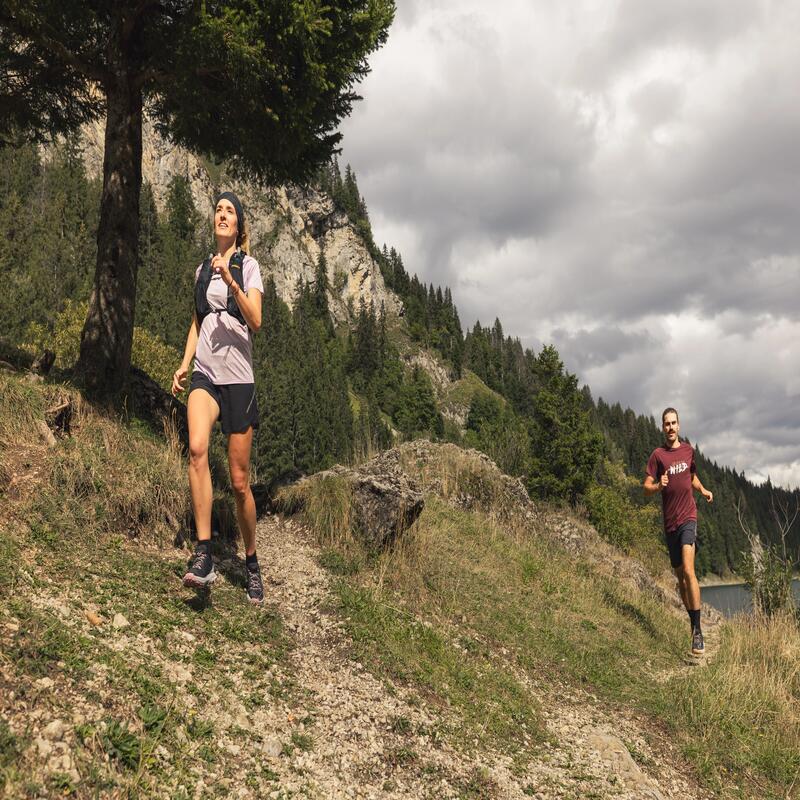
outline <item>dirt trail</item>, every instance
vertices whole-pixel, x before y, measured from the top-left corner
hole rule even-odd
[[[261,562],[270,565],[270,601],[276,605],[297,640],[291,658],[297,683],[307,690],[308,710],[315,719],[309,730],[315,742],[312,751],[291,755],[279,764],[282,785],[291,791],[309,792],[314,797],[404,798],[491,797],[514,798],[673,798],[711,797],[693,787],[674,765],[680,762],[664,743],[660,753],[653,750],[634,715],[612,717],[594,697],[524,682],[545,707],[546,724],[555,744],[546,747],[527,772],[512,771],[510,759],[498,753],[484,753],[478,762],[469,760],[434,737],[440,710],[424,706],[403,687],[385,685],[348,658],[351,643],[337,620],[325,612],[332,602],[327,574],[317,564],[317,551],[301,526],[269,516],[258,524],[258,544]]]
[[[541,747],[524,769],[500,752],[465,753],[455,750],[445,734],[459,723],[406,687],[379,680],[353,659],[354,646],[336,613],[329,575],[318,564],[319,550],[299,523],[268,515],[258,522],[258,552],[267,580],[267,607],[250,615],[245,625],[279,616],[293,643],[285,659],[265,644],[219,645],[202,635],[203,627],[159,629],[152,612],[135,599],[122,615],[92,620],[96,608],[92,583],[61,584],[41,575],[39,585],[18,584],[18,597],[98,649],[84,683],[74,682],[62,668],[35,682],[34,690],[18,681],[10,661],[0,661],[0,711],[14,733],[30,742],[19,766],[43,786],[70,785],[81,799],[85,778],[98,768],[119,787],[117,796],[195,799],[223,795],[234,798],[322,798],[490,799],[619,798],[630,800],[709,797],[683,776],[680,761],[667,742],[630,711],[612,711],[592,695],[570,687],[538,684],[510,663],[503,663],[540,703],[551,742]],[[108,758],[101,719],[128,718],[136,696],[119,691],[119,663],[129,675],[159,675],[172,692],[168,711],[172,734],[157,741],[154,750],[128,773]],[[241,560],[223,562],[209,607],[197,610],[217,623],[230,624],[247,612],[241,584]],[[0,654],[23,634],[19,621],[7,610],[0,609]],[[176,584],[162,587],[160,597],[188,602],[177,575],[171,573]],[[152,550],[147,556],[174,566],[177,550]],[[27,793],[21,781],[9,797],[53,796]],[[715,632],[709,629],[709,651],[715,647]],[[103,565],[86,564],[81,569],[102,571]]]

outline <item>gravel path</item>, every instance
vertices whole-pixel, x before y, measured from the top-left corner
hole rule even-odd
[[[318,549],[300,523],[269,515],[258,521],[258,554],[267,579],[267,606],[262,613],[279,615],[294,644],[283,659],[264,645],[216,647],[214,666],[207,666],[208,650],[215,642],[203,638],[201,625],[192,632],[177,627],[160,636],[144,606],[131,606],[130,621],[121,614],[99,616],[90,590],[57,583],[43,575],[37,590],[22,582],[17,598],[99,648],[99,658],[88,665],[89,680],[75,684],[61,668],[29,685],[17,677],[10,661],[0,659],[0,713],[12,733],[29,741],[19,768],[42,786],[71,784],[78,798],[93,796],[81,788],[87,775],[99,769],[119,786],[106,796],[185,798],[192,800],[221,795],[232,798],[327,798],[488,799],[621,798],[626,799],[711,798],[682,773],[681,760],[665,739],[631,711],[611,710],[590,694],[567,686],[541,685],[510,662],[502,663],[539,702],[550,738],[524,766],[500,752],[463,753],[446,737],[460,722],[404,686],[378,679],[353,658],[354,646],[336,613],[328,574],[318,564]],[[101,743],[106,718],[129,719],[138,733],[135,696],[119,692],[119,671],[112,682],[110,669],[121,659],[131,675],[155,673],[170,686],[171,739],[162,739],[145,761],[127,772],[110,760]],[[241,560],[233,559],[221,565],[222,580],[212,589],[212,599],[226,597],[241,576]],[[0,608],[0,654],[24,633],[17,618]],[[21,778],[9,798],[55,796],[27,792]],[[177,551],[151,551],[148,556],[174,563]],[[178,586],[167,589],[187,603],[186,591]],[[714,651],[715,631],[709,631],[709,651]],[[212,603],[200,613],[217,614]],[[86,739],[87,726],[97,731]]]
[[[271,566],[269,595],[297,639],[291,658],[296,682],[307,689],[308,707],[315,720],[309,729],[314,741],[313,750],[283,760],[280,783],[291,791],[304,791],[315,797],[394,798],[448,797],[557,798],[703,798],[712,796],[698,791],[674,766],[680,761],[664,742],[655,753],[634,716],[613,716],[591,695],[533,685],[524,675],[516,676],[541,700],[547,727],[555,743],[546,747],[524,773],[512,768],[511,759],[499,753],[484,753],[474,762],[431,735],[440,721],[440,710],[428,707],[402,687],[385,685],[348,657],[350,642],[339,621],[325,611],[332,603],[327,573],[317,565],[317,551],[301,526],[269,516],[258,524],[258,544],[261,563]]]

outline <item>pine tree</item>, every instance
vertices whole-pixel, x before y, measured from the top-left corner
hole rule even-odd
[[[555,347],[545,346],[537,358],[538,373],[542,385],[534,401],[534,412],[530,427],[531,449],[531,468],[528,484],[531,491],[541,497],[566,497],[573,503],[591,485],[601,452],[602,438],[591,426],[588,414],[583,408],[583,404],[575,376],[565,372]]]
[[[313,312],[316,319],[323,323],[329,336],[333,336],[333,323],[330,314],[328,302],[328,298],[329,284],[326,259],[321,249],[319,256],[315,272],[315,280],[313,294]]]
[[[331,155],[341,135],[335,131],[357,98],[352,86],[368,72],[366,57],[384,42],[395,10],[391,0],[315,5],[271,1],[212,4],[176,0],[157,7],[135,0],[92,5],[90,11],[81,3],[5,3],[0,6],[0,72],[15,79],[0,82],[0,135],[8,137],[21,130],[40,141],[74,133],[85,123],[105,117],[104,181],[101,200],[94,285],[81,345],[80,369],[90,390],[104,395],[119,391],[128,375],[136,295],[142,163],[142,130],[144,105],[175,143],[232,163],[233,168],[267,180],[304,179]]]
[[[435,398],[429,376],[423,370],[415,366],[409,379],[403,383],[400,393],[399,403],[395,418],[402,433],[409,438],[419,434],[431,436],[435,438],[441,437],[444,431],[444,421],[437,408]]]

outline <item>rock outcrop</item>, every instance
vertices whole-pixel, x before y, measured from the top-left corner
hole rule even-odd
[[[313,282],[320,254],[324,255],[328,272],[330,310],[336,323],[347,322],[362,302],[372,303],[378,310],[382,305],[390,318],[402,314],[402,305],[397,296],[386,287],[380,269],[363,240],[344,213],[337,210],[329,197],[315,189],[292,186],[262,187],[254,183],[239,182],[235,187],[244,204],[251,229],[251,251],[261,265],[263,278],[273,277],[279,297],[292,306],[298,281]],[[213,164],[171,143],[158,134],[151,121],[145,120],[143,135],[143,178],[151,185],[157,207],[164,209],[170,180],[177,174],[188,180],[195,206],[200,214],[211,222],[213,197],[231,184]],[[102,122],[85,126],[82,139],[84,160],[89,175],[98,177],[102,173],[104,130]]]
[[[375,551],[387,548],[415,522],[424,508],[423,496],[417,485],[402,468],[398,450],[394,449],[382,453],[366,463],[352,468],[339,465],[305,478],[289,490],[290,504],[302,507],[313,490],[313,484],[331,479],[338,479],[346,482],[350,497],[350,520],[352,533],[370,550]]]

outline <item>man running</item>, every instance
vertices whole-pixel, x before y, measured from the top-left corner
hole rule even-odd
[[[670,407],[662,412],[662,428],[665,440],[663,445],[653,451],[648,461],[643,488],[647,496],[661,492],[665,537],[671,563],[678,580],[680,594],[690,619],[692,630],[692,655],[704,654],[704,643],[700,621],[701,597],[694,566],[697,543],[697,511],[692,489],[699,491],[710,504],[713,500],[713,493],[704,488],[696,473],[693,447],[679,439],[680,424],[677,410]]]

